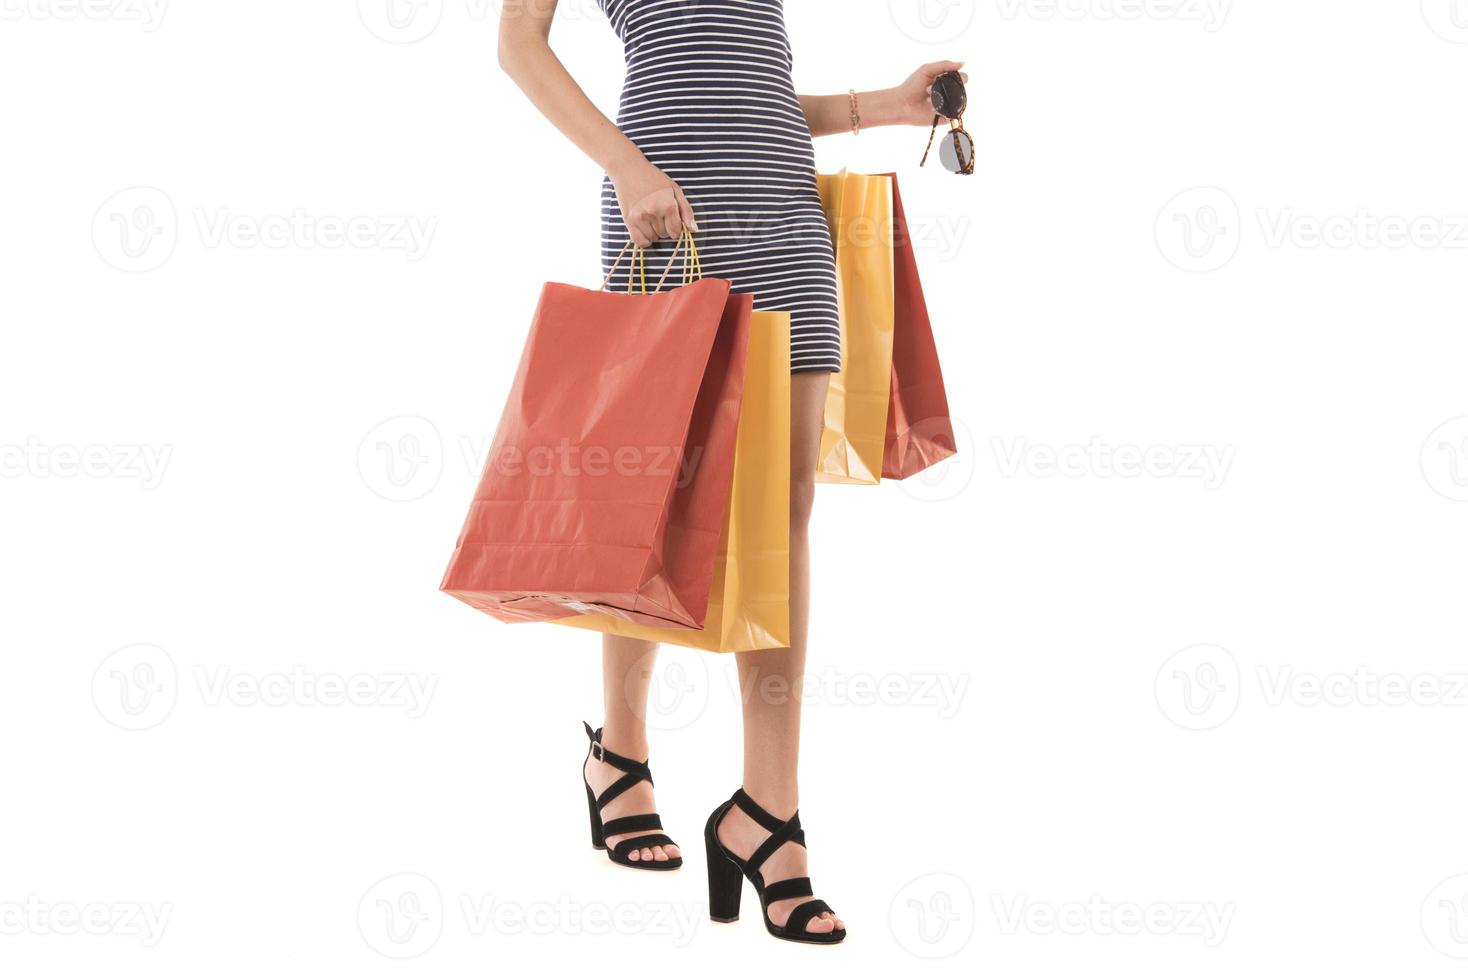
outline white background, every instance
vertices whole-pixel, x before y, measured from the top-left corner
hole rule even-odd
[[[748,976],[750,968],[948,976],[1461,975],[1468,939],[1467,853],[1463,842],[1468,444],[1465,313],[1468,5],[1442,0],[1066,0],[790,1],[787,14],[802,92],[890,86],[930,59],[967,58],[978,176],[916,169],[926,130],[876,131],[819,142],[822,169],[899,170],[965,451],[961,460],[913,486],[822,487],[815,526],[816,588],[802,806],[818,888],[850,924],[843,949],[813,951],[768,940],[753,911],[729,927],[705,919],[701,820],[738,782],[737,702],[728,658],[669,653],[658,680],[653,756],[663,817],[690,854],[686,869],[666,878],[617,870],[588,847],[577,770],[599,702],[595,636],[549,627],[505,627],[436,592],[542,281],[596,282],[598,173],[538,117],[495,66],[495,11],[474,0],[428,0],[394,29],[384,3],[2,0],[0,21],[3,382],[0,386],[0,577],[6,652],[0,709],[6,776],[0,815],[0,967],[7,976],[341,975],[383,977],[519,974]],[[555,25],[554,46],[602,107],[616,106],[620,48],[589,0],[576,0]],[[351,244],[321,244],[351,219]]]

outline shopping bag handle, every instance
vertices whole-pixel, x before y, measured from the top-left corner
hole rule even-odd
[[[654,292],[660,292],[679,254],[686,242],[687,248],[684,252],[683,285],[687,285],[703,277],[701,263],[692,232],[684,228],[661,275],[654,287]],[[636,274],[640,281],[641,293],[647,294],[645,250],[629,241],[617,255],[600,288],[605,289],[616,271],[629,248],[634,248],[631,272]],[[633,275],[629,273],[627,293],[633,295]]]

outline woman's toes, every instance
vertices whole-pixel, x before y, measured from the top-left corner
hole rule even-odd
[[[823,914],[815,919],[810,920],[806,927],[807,931],[813,933],[824,934],[832,932],[834,928],[834,922]]]
[[[628,861],[639,861],[643,852],[635,849],[628,853]]]
[[[668,860],[668,856],[662,846],[654,846],[652,849],[653,859],[658,862],[664,862]]]
[[[667,845],[664,850],[668,858],[673,859],[681,856],[681,850],[675,845]]]
[[[641,851],[642,859],[645,861],[651,861],[655,858],[650,848],[643,848]]]

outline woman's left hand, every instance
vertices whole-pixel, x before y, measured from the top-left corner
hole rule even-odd
[[[926,126],[932,124],[934,113],[930,95],[933,79],[942,74],[952,71],[960,71],[960,76],[966,84],[969,76],[961,71],[964,61],[941,61],[924,65],[912,74],[908,79],[891,91],[894,95],[898,124]]]

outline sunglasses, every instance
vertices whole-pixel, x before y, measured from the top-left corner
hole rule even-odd
[[[973,139],[963,127],[963,114],[967,102],[966,89],[958,72],[947,72],[934,78],[931,88],[931,99],[935,114],[928,144],[919,166],[925,165],[931,150],[939,123],[944,117],[949,120],[950,128],[939,143],[939,161],[949,172],[971,176],[974,172],[975,156]]]

